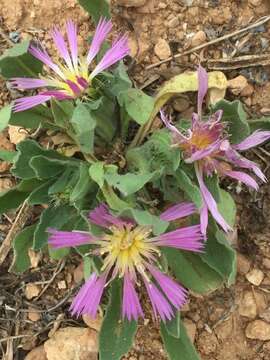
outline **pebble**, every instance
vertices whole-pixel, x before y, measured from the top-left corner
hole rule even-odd
[[[41,319],[41,315],[40,313],[35,311],[35,308],[30,307],[29,309],[30,311],[28,313],[28,319],[34,322],[36,322],[40,320]]]
[[[83,262],[82,262],[74,269],[73,274],[73,278],[75,283],[77,284],[82,283],[80,282],[84,279]]]
[[[9,125],[8,130],[9,138],[11,143],[13,144],[17,144],[20,142],[24,140],[28,137],[28,133],[21,127],[17,126]]]
[[[178,26],[179,24],[179,18],[177,17],[173,17],[170,21],[169,19],[168,25],[170,28],[174,28]]]
[[[193,344],[195,339],[197,329],[196,326],[196,325],[192,320],[188,319],[184,319],[184,321],[183,322],[186,329],[187,333],[189,337],[192,342]]]
[[[30,300],[35,297],[39,295],[40,291],[40,287],[39,286],[35,284],[30,283],[26,285],[25,291],[25,295],[28,300]]]
[[[263,0],[250,0],[248,1],[249,5],[253,6],[257,6],[261,5],[262,1]]]
[[[247,327],[245,332],[247,337],[250,339],[253,339],[265,341],[270,340],[270,324],[266,323],[265,321],[259,320],[254,320],[253,322],[249,323]]]
[[[243,254],[237,253],[237,269],[238,273],[242,275],[246,275],[249,271],[251,266],[250,263],[249,259],[246,258]]]
[[[268,258],[264,258],[262,263],[264,267],[268,269],[269,271],[270,267],[270,259]]]
[[[102,324],[102,322],[103,318],[99,315],[95,318],[97,319],[92,319],[89,315],[85,314],[82,317],[85,324],[90,328],[95,330],[99,332],[101,328]]]
[[[116,4],[119,5],[127,7],[137,7],[144,6],[146,4],[146,0],[116,0]]]
[[[166,59],[171,56],[171,51],[170,47],[168,43],[165,39],[160,38],[156,44],[154,48],[154,51],[156,55],[157,55],[160,60],[162,60]]]
[[[34,349],[28,353],[24,359],[25,360],[48,360],[46,353],[44,349],[44,347],[43,345]]]
[[[245,292],[244,292],[243,296],[239,305],[239,309],[238,310],[240,315],[246,317],[253,319],[256,317],[257,313],[257,308],[256,301],[254,295],[252,291],[247,291]]]
[[[204,43],[206,41],[207,37],[204,31],[200,30],[202,31],[199,31],[192,37],[191,42],[191,47],[195,47],[200,45]]]
[[[228,81],[228,87],[233,94],[235,95],[239,95],[248,84],[247,79],[242,75],[240,75],[235,78]]]
[[[88,328],[83,328],[67,327],[58,330],[51,339],[47,340],[44,345],[45,350],[48,360],[97,360],[98,352],[98,343],[97,332],[93,330]]]
[[[246,279],[252,284],[256,286],[259,286],[263,280],[264,276],[264,273],[259,269],[253,269],[246,274]]]
[[[250,84],[247,85],[247,86],[243,88],[240,94],[241,96],[246,97],[250,96],[254,93],[254,89],[252,85]]]

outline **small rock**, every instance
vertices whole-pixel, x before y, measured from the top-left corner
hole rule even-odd
[[[85,314],[82,317],[85,324],[90,328],[95,330],[99,332],[101,328],[103,318],[99,315],[95,318],[97,319],[92,319],[89,315]]]
[[[41,318],[41,314],[37,312],[36,312],[35,308],[29,307],[28,317],[29,319],[30,320],[34,322],[36,322],[40,320]]]
[[[128,40],[128,44],[130,51],[130,55],[131,57],[135,57],[138,53],[139,48],[138,46],[138,42],[135,36],[135,35],[131,34],[133,35],[129,36]]]
[[[260,318],[266,321],[266,322],[270,323],[270,308],[269,308],[265,310],[260,314],[259,313]]]
[[[116,0],[116,4],[127,7],[137,7],[144,6],[146,4],[146,0]]]
[[[44,346],[42,345],[38,347],[29,352],[26,356],[24,360],[48,360],[47,356],[46,355],[46,351],[45,353]]]
[[[218,344],[218,341],[216,336],[214,333],[210,334],[206,331],[203,331],[198,338],[198,340],[197,342],[199,350],[206,355],[210,355],[210,354],[215,352],[217,348]]]
[[[252,269],[251,271],[246,274],[246,279],[252,284],[256,286],[259,286],[263,280],[264,276],[264,274],[261,270],[257,269]]]
[[[188,109],[189,107],[189,101],[187,99],[179,97],[180,98],[176,98],[173,102],[173,106],[174,110],[179,111],[177,112],[182,112]]]
[[[25,291],[25,295],[28,300],[30,300],[35,297],[39,295],[40,291],[40,287],[39,286],[35,284],[30,283],[26,285]]]
[[[184,321],[183,322],[186,329],[187,333],[189,337],[192,342],[193,344],[195,339],[197,329],[196,326],[196,325],[192,320],[188,319],[184,319]]]
[[[250,84],[249,84],[241,91],[240,95],[244,97],[248,97],[252,95],[254,91],[254,89],[252,85]]]
[[[231,315],[230,317],[216,326],[215,331],[216,334],[219,340],[223,341],[222,342],[230,338],[233,332],[234,326],[233,318]]]
[[[178,26],[179,24],[179,18],[177,17],[173,17],[168,23],[169,28],[174,28]]]
[[[242,275],[243,275],[247,274],[250,269],[251,265],[249,259],[246,258],[243,254],[239,253],[237,253],[237,271]]]
[[[263,262],[263,266],[268,269],[270,269],[270,259],[268,258],[264,258],[262,264]]]
[[[82,262],[74,269],[73,274],[74,282],[77,284],[81,283],[81,282],[84,278],[83,262]]]
[[[263,0],[250,0],[248,1],[249,5],[253,6],[257,6],[261,5],[262,1]]]
[[[28,137],[28,133],[21,127],[17,126],[9,125],[8,131],[10,142],[16,145],[17,144],[24,140]]]
[[[239,314],[242,316],[247,317],[253,319],[255,318],[257,314],[257,310],[256,301],[254,295],[252,291],[248,291],[244,292],[243,296],[239,305]]]
[[[165,39],[160,38],[156,44],[154,48],[154,51],[156,55],[157,55],[160,60],[162,60],[166,59],[171,56],[171,51],[170,47],[168,43]]]
[[[248,325],[245,332],[247,337],[250,339],[255,339],[265,341],[270,340],[270,324],[266,323],[265,321],[259,320],[255,320],[249,324]]]
[[[239,95],[248,84],[247,79],[242,75],[240,75],[235,78],[228,81],[228,87],[233,94],[235,95]]]
[[[84,328],[67,327],[58,330],[51,339],[47,340],[44,345],[45,350],[48,360],[97,360],[98,348],[98,343],[97,332],[88,328]]]
[[[4,173],[5,172],[10,168],[11,164],[5,161],[0,161],[0,173]]]
[[[13,187],[14,183],[13,183],[12,179],[8,178],[0,178],[0,192],[6,190],[7,190]]]
[[[66,289],[67,287],[65,280],[61,280],[63,281],[59,281],[57,284],[58,288],[61,289]]]
[[[206,41],[207,37],[204,31],[201,30],[199,31],[192,37],[191,42],[191,47],[195,47],[200,45],[204,43]]]

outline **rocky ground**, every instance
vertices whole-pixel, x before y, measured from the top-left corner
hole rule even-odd
[[[136,85],[152,94],[167,79],[187,69],[194,69],[200,60],[207,69],[221,69],[231,81],[226,97],[230,99],[241,98],[251,118],[270,114],[270,46],[270,21],[241,33],[240,29],[250,26],[263,17],[270,14],[270,1],[254,0],[112,0],[112,10],[115,29],[128,32],[133,56],[129,61],[129,72]],[[235,184],[225,183],[230,187],[238,206],[238,226],[231,240],[238,253],[238,273],[236,284],[229,289],[225,288],[203,297],[192,294],[182,313],[188,333],[204,360],[269,360],[270,342],[270,252],[269,248],[270,210],[270,188],[268,184],[261,187],[259,193],[249,192],[244,188],[240,189]],[[39,254],[31,253],[31,270],[19,276],[7,272],[12,260],[12,254],[1,264],[0,283],[0,346],[4,359],[49,360],[74,359],[76,355],[80,359],[96,359],[96,338],[101,319],[93,322],[84,317],[84,321],[73,319],[67,311],[73,294],[81,281],[83,272],[79,257],[75,256],[65,261],[53,262]],[[20,38],[32,37],[40,39],[53,52],[48,31],[54,24],[64,25],[65,20],[71,18],[79,24],[80,46],[85,49],[85,40],[93,28],[87,15],[73,0],[2,0],[0,12],[0,52],[9,47]],[[167,360],[161,341],[157,324],[152,320],[150,310],[146,319],[140,325],[133,348],[123,360]],[[17,142],[29,134],[24,130],[12,127],[0,135],[0,146],[11,151]],[[172,105],[181,117],[188,116],[194,109],[195,97],[186,95],[173,100]],[[270,177],[269,164],[270,149],[266,147],[249,152],[247,156],[259,162],[268,177]],[[8,171],[10,166],[3,161],[0,165],[0,190],[9,188],[15,183]],[[2,218],[0,223],[1,241],[7,234],[16,216],[14,211]],[[1,80],[0,106],[4,105],[12,96]],[[37,215],[32,208],[27,220],[30,224]],[[62,348],[64,343],[65,353],[61,359],[58,350]],[[157,64],[172,56],[172,61]],[[216,41],[227,35],[227,39]]]

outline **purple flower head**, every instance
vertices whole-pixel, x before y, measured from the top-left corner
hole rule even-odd
[[[247,150],[262,143],[270,138],[270,131],[256,131],[238,144],[230,144],[229,139],[229,135],[226,131],[226,124],[221,121],[222,115],[222,111],[220,110],[213,114],[206,120],[202,120],[202,104],[208,88],[208,75],[204,68],[199,65],[198,72],[198,80],[199,84],[198,97],[198,107],[197,112],[192,115],[191,127],[184,133],[178,130],[175,126],[171,124],[171,119],[168,119],[165,114],[161,111],[161,118],[165,125],[170,131],[172,135],[172,142],[174,147],[177,147],[182,150],[184,161],[189,164],[194,164],[197,177],[203,201],[203,205],[201,209],[201,230],[205,236],[208,222],[208,209],[216,221],[227,233],[231,228],[219,212],[217,205],[212,195],[204,183],[204,176],[211,176],[214,174],[221,176],[228,176],[239,181],[256,190],[258,189],[258,185],[252,177],[240,169],[249,169],[265,183],[266,178],[256,163],[248,160],[241,155],[239,151]]]
[[[86,94],[91,86],[92,80],[97,75],[125,57],[129,53],[128,40],[126,35],[119,37],[105,54],[99,63],[94,66],[92,64],[101,47],[112,28],[112,21],[101,18],[97,26],[88,54],[84,57],[79,57],[78,51],[77,34],[77,27],[72,21],[68,21],[66,25],[66,33],[67,41],[56,26],[52,31],[52,37],[60,58],[60,62],[54,62],[45,49],[32,46],[29,47],[29,52],[46,66],[52,73],[50,76],[38,78],[14,78],[10,80],[13,87],[22,90],[42,88],[38,95],[21,98],[15,101],[14,110],[16,112],[23,111],[44,103],[53,98],[57,100],[74,99]]]
[[[86,232],[75,231],[71,232],[48,229],[50,246],[57,248],[83,245],[87,243],[94,245],[93,253],[101,258],[103,264],[99,276],[95,271],[85,283],[76,296],[71,306],[72,313],[78,316],[82,314],[89,314],[92,318],[96,316],[103,292],[108,282],[116,277],[123,278],[123,289],[122,316],[130,320],[143,316],[143,312],[136,289],[136,285],[140,278],[145,286],[151,302],[155,316],[160,316],[163,321],[170,320],[174,315],[175,311],[180,309],[187,299],[187,290],[173,280],[158,269],[158,260],[160,253],[159,247],[171,247],[188,251],[199,252],[203,251],[203,237],[200,231],[200,225],[195,225],[177,229],[158,236],[153,236],[151,226],[141,226],[131,219],[121,218],[111,214],[107,205],[101,204],[89,213],[89,221],[103,228],[103,233],[98,237]],[[171,207],[161,214],[160,218],[165,221],[172,221],[193,214],[196,210],[192,203],[184,203]]]

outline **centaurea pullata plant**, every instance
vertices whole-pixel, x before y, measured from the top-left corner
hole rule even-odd
[[[244,151],[254,147],[270,139],[270,131],[264,131],[258,130],[238,144],[230,144],[230,135],[227,131],[225,122],[222,122],[222,110],[217,111],[206,120],[202,116],[202,107],[203,101],[208,89],[208,75],[204,68],[200,66],[198,70],[198,79],[199,83],[198,98],[198,112],[193,114],[190,128],[184,133],[174,126],[161,110],[161,118],[172,135],[172,146],[179,148],[182,152],[185,163],[194,165],[203,201],[203,205],[200,214],[202,232],[205,236],[208,223],[208,209],[216,221],[226,232],[232,229],[219,212],[215,199],[207,187],[204,180],[205,176],[210,178],[214,173],[221,177],[228,176],[237,180],[258,191],[258,184],[250,175],[238,169],[247,169],[252,171],[261,181],[266,182],[266,178],[256,163],[253,162],[240,155],[239,151]]]
[[[16,112],[23,111],[44,103],[53,98],[57,100],[70,100],[89,95],[91,87],[92,81],[96,76],[122,59],[129,53],[128,40],[126,35],[119,36],[111,45],[97,65],[93,65],[94,60],[105,40],[112,28],[112,21],[101,18],[98,24],[88,52],[85,57],[78,54],[77,31],[77,27],[72,21],[68,21],[66,25],[67,43],[57,27],[52,30],[52,38],[62,61],[54,62],[45,49],[31,45],[28,50],[32,55],[43,63],[52,73],[51,75],[41,76],[38,78],[29,78],[19,77],[11,79],[11,83],[14,88],[21,90],[25,90],[41,88],[47,88],[46,90],[42,90],[36,95],[19,98],[15,101],[14,110]]]
[[[155,318],[159,316],[164,321],[172,319],[176,310],[180,309],[187,299],[187,290],[169,277],[159,269],[160,248],[169,247],[194,252],[201,252],[203,248],[203,239],[200,229],[200,225],[194,225],[176,229],[157,236],[153,236],[151,226],[139,226],[134,220],[113,216],[105,204],[102,204],[89,213],[89,221],[105,229],[104,233],[99,236],[78,231],[71,232],[48,229],[50,234],[49,243],[53,248],[60,248],[90,244],[96,247],[92,252],[101,258],[103,263],[100,274],[93,272],[75,298],[71,306],[72,313],[76,315],[87,314],[95,319],[105,285],[117,277],[123,279],[123,290],[122,315],[129,320],[137,320],[139,316],[144,316],[135,287],[140,278],[144,284],[151,302]],[[185,217],[196,212],[196,207],[191,203],[182,203],[168,209],[160,215],[160,220],[171,221]]]

